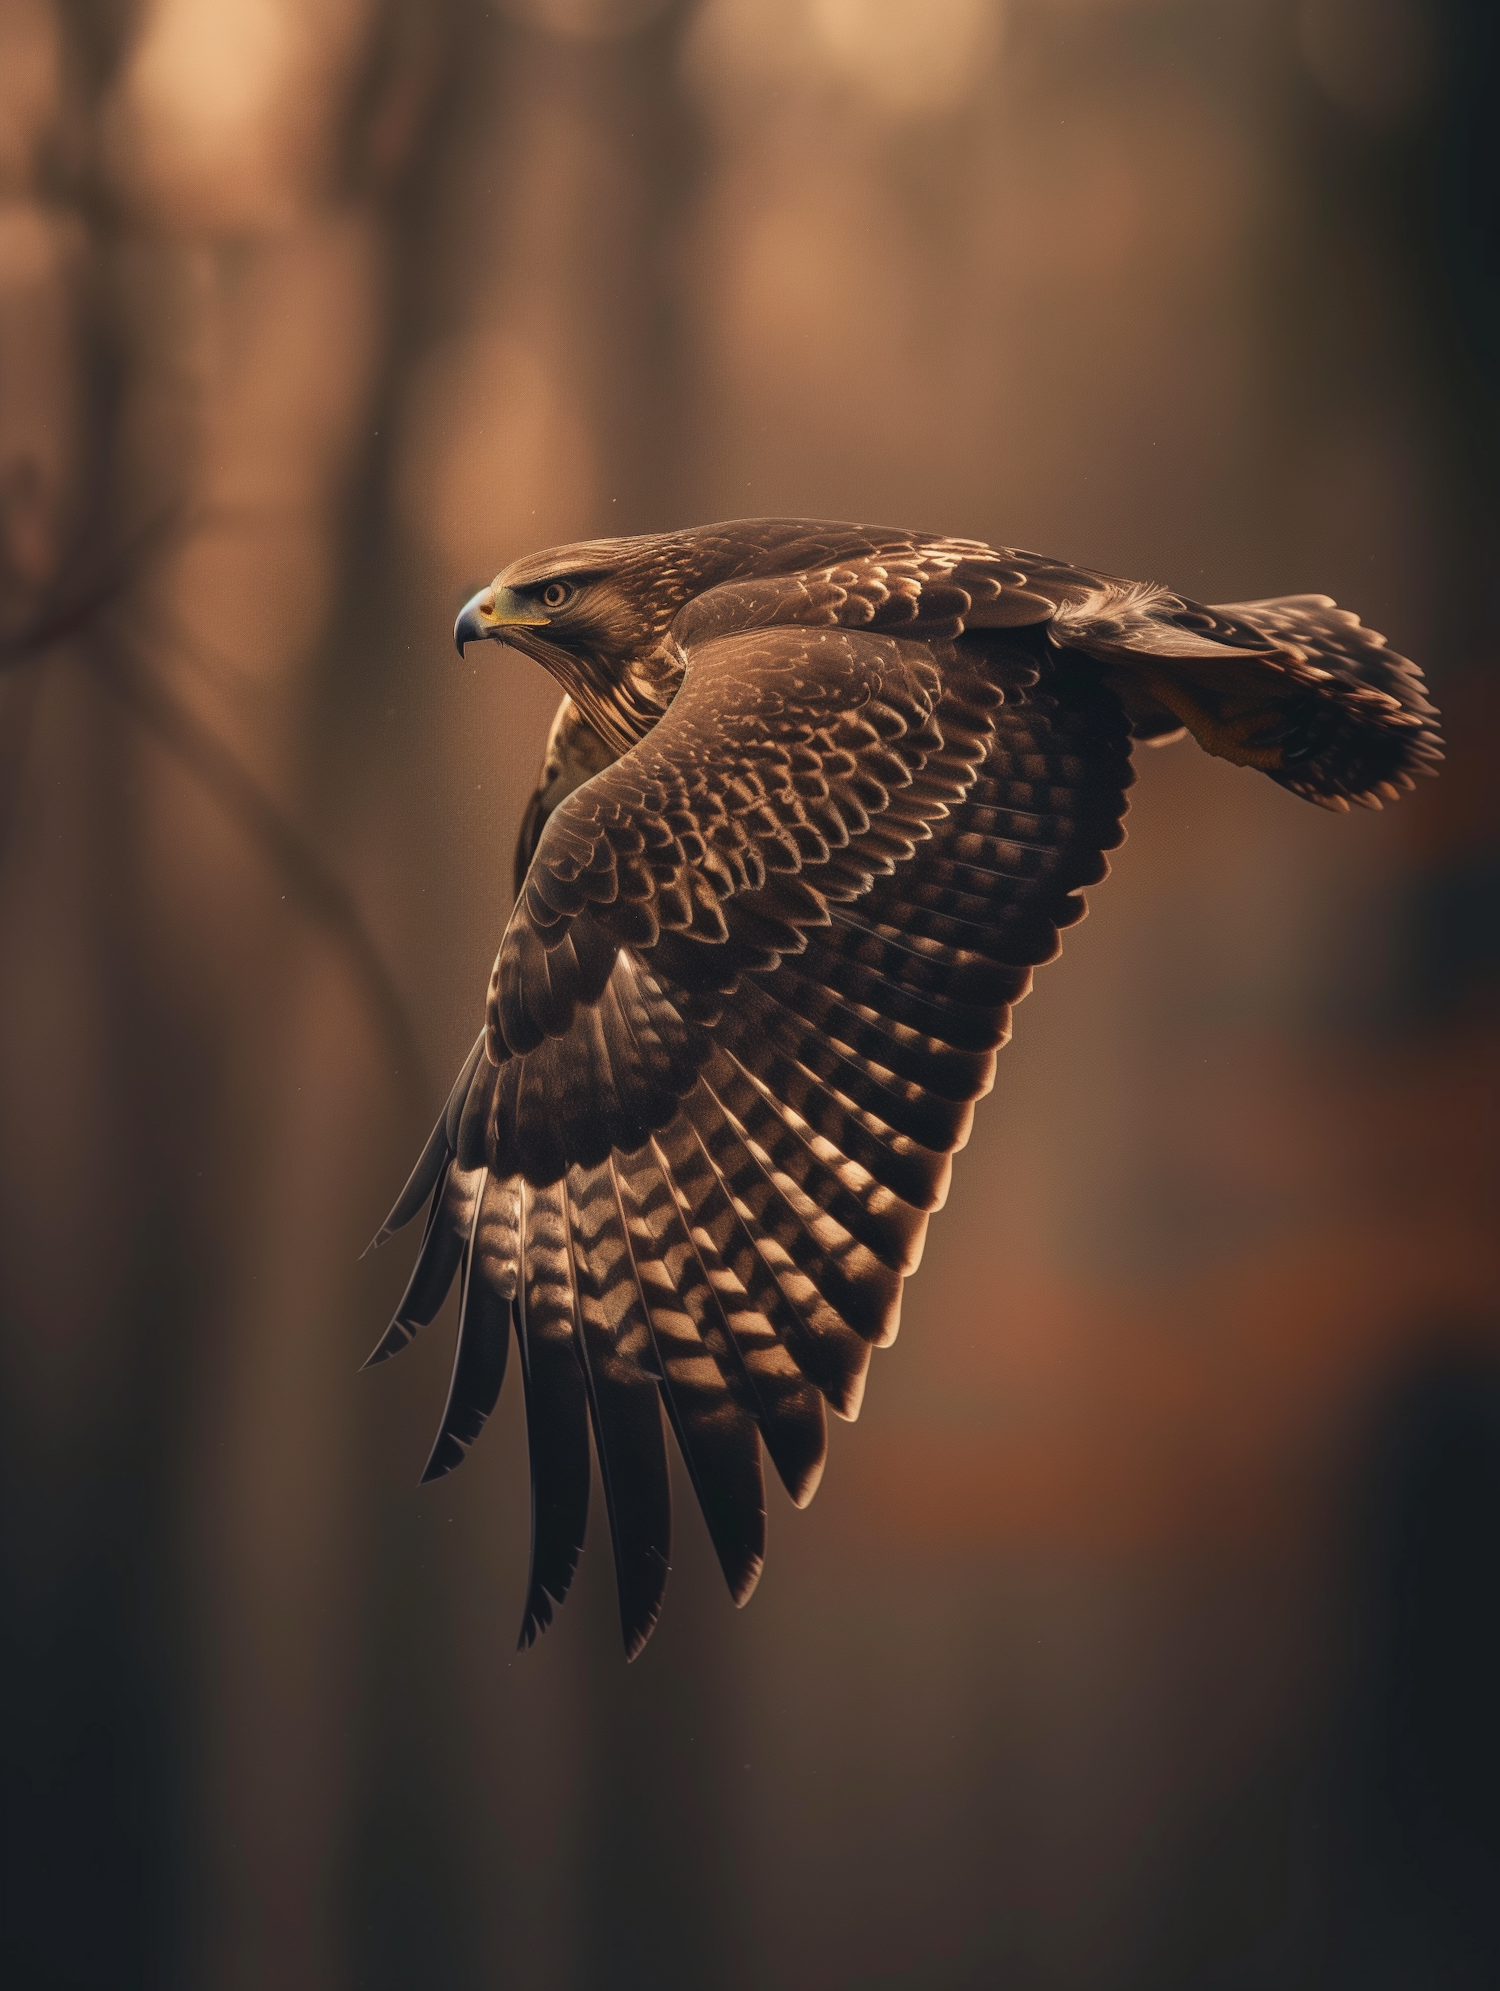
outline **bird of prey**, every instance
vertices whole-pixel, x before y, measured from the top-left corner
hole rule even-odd
[[[524,1387],[532,1495],[531,1567],[521,1641],[530,1644],[566,1595],[584,1543],[594,1445],[610,1525],[626,1654],[634,1658],[656,1624],[670,1563],[666,1416],[736,1603],[755,1588],[766,1545],[762,1447],[797,1505],[811,1499],[825,1463],[825,1407],[855,1417],[871,1352],[895,1337],[901,1298],[1021,999],[1121,843],[1133,744],[1180,737],[1336,810],[1395,797],[1441,756],[1418,669],[1323,595],[1215,606],[1022,551],[904,530],[805,520],[753,520],[576,544],[516,560],[462,609],[454,639],[506,643],[549,670],[565,691],[517,850],[516,897],[489,986],[485,1026],[377,1243],[427,1209],[417,1265],[373,1362],[402,1349],[459,1280],[457,1344],[449,1395],[425,1480],[457,1465],[498,1399],[513,1330]]]

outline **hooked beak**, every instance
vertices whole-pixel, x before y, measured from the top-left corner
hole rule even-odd
[[[524,626],[544,626],[551,620],[533,604],[522,599],[511,590],[492,583],[479,591],[464,605],[454,624],[454,641],[461,657],[468,641],[503,640],[508,629]]]

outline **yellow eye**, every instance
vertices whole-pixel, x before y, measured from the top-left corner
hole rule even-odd
[[[573,591],[565,584],[559,581],[554,581],[546,586],[542,593],[543,604],[549,608],[556,609],[564,605]]]

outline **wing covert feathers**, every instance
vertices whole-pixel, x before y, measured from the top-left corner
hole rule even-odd
[[[927,1231],[1019,1000],[1119,840],[1129,768],[1126,718],[1098,677],[1064,664],[1046,675],[1029,655],[990,664],[1000,682],[986,689],[955,669],[951,713],[936,699],[923,798],[892,829],[882,850],[859,851],[863,885],[792,936],[792,948],[725,973],[720,943],[702,971],[671,975],[664,950],[620,946],[593,1001],[575,1001],[565,1029],[494,1065],[477,1046],[414,1177],[430,1204],[418,1262],[378,1358],[404,1346],[458,1282],[460,1314],[452,1384],[425,1478],[457,1465],[495,1404],[512,1317],[525,1396],[532,1479],[532,1567],[521,1637],[529,1644],[565,1597],[582,1550],[589,1503],[590,1435],[609,1521],[626,1651],[639,1652],[658,1617],[670,1561],[670,1513],[663,1423],[672,1432],[735,1602],[752,1594],[766,1554],[762,1447],[795,1503],[812,1498],[826,1458],[825,1408],[857,1416],[871,1353],[897,1333],[902,1282],[919,1264]],[[409,1187],[392,1220],[420,1207]]]
[[[617,760],[581,708],[565,700],[523,833],[518,897],[491,983],[487,1024],[377,1242],[427,1210],[411,1279],[371,1362],[386,1360],[433,1320],[456,1281],[459,1320],[450,1387],[424,1480],[458,1465],[496,1403],[515,1331],[530,1451],[532,1538],[522,1643],[531,1643],[566,1596],[585,1542],[593,1456],[608,1517],[626,1653],[638,1654],[658,1619],[670,1565],[669,1429],[737,1605],[754,1591],[766,1550],[763,1450],[797,1505],[816,1491],[826,1456],[826,1411],[857,1416],[872,1352],[896,1336],[902,1297],[1021,1000],[1122,840],[1132,743],[1192,730],[1205,747],[1330,807],[1391,797],[1438,757],[1435,717],[1415,668],[1322,596],[1210,607],[1016,551],[808,522],[755,522],[670,541],[681,559],[731,564],[676,616],[685,674],[663,717]]]

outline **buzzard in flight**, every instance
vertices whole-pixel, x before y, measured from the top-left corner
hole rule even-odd
[[[485,1026],[377,1243],[427,1208],[425,1235],[407,1290],[372,1362],[402,1349],[459,1280],[458,1350],[427,1480],[456,1466],[498,1399],[513,1326],[526,1399],[533,1541],[522,1642],[530,1643],[566,1594],[584,1542],[594,1441],[610,1523],[626,1652],[636,1655],[657,1620],[670,1563],[666,1413],[736,1603],[754,1589],[765,1551],[762,1446],[797,1505],[811,1499],[825,1462],[825,1406],[855,1416],[871,1351],[895,1337],[902,1295],[1020,1000],[1122,841],[1132,744],[1193,734],[1205,749],[1333,809],[1395,797],[1440,757],[1419,671],[1322,595],[1205,608],[1165,590],[974,541],[837,523],[771,519],[573,545],[516,561],[462,610],[455,639],[505,641],[548,669],[565,690],[517,852],[516,901],[491,978]]]

